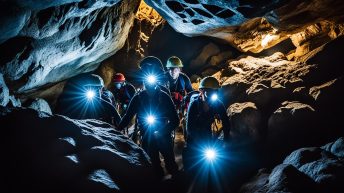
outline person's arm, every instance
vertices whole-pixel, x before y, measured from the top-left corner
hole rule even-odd
[[[137,93],[131,100],[129,104],[128,108],[125,114],[119,124],[118,128],[116,129],[121,130],[122,130],[126,127],[127,127],[129,123],[137,112],[137,110],[139,102],[139,97]]]
[[[112,104],[113,108],[113,114],[114,120],[115,124],[114,122],[115,126],[118,126],[121,120],[121,118],[118,112],[114,106]]]
[[[193,100],[190,104],[187,111],[186,120],[186,133],[183,135],[186,135],[187,139],[194,134],[194,129],[197,127],[196,122],[197,115],[198,113],[197,100]]]
[[[121,120],[121,118],[119,114],[113,104],[112,105],[109,101],[105,100],[107,99],[99,98],[102,105],[106,110],[106,112],[110,112],[111,116],[111,120],[109,120],[110,122],[108,123],[112,124],[111,121],[112,123],[112,119],[113,117],[114,126],[118,126],[118,125]]]
[[[193,89],[191,83],[191,82],[188,76],[184,75],[185,89],[187,92],[188,93],[192,91],[193,91]]]
[[[130,96],[130,98],[134,98],[133,97],[136,93],[136,89],[135,88],[132,84],[128,83],[127,85],[128,93]]]
[[[168,114],[169,120],[169,125],[168,123],[167,127],[170,133],[171,132],[178,126],[180,122],[179,117],[174,104],[171,98],[166,93],[162,93],[164,94],[165,101],[164,99],[165,103],[164,109],[165,107],[168,111],[167,116]]]
[[[223,130],[224,134],[224,139],[225,141],[229,139],[230,135],[230,126],[231,128],[229,118],[227,115],[227,113],[223,103],[219,101],[218,110],[218,112],[220,116],[222,123]]]

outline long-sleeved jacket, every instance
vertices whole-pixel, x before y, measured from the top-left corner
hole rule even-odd
[[[96,119],[104,121],[112,125],[118,125],[121,119],[120,116],[113,105],[101,98],[96,97],[91,101],[87,101],[87,99],[82,95],[79,96],[80,93],[76,92],[68,92],[62,94],[59,98],[57,106],[55,111],[57,114],[61,114],[69,117],[75,119]]]
[[[179,118],[173,103],[169,95],[162,91],[157,87],[155,91],[153,91],[152,95],[149,95],[147,89],[137,93],[132,99],[129,104],[129,106],[126,113],[123,117],[119,125],[118,129],[122,130],[124,128],[128,125],[131,119],[136,115],[138,120],[138,123],[143,132],[150,131],[147,125],[146,120],[147,116],[151,115],[155,116],[157,120],[155,130],[159,131],[162,135],[167,134],[165,135],[170,135],[173,130],[179,125]]]
[[[190,79],[184,73],[180,73],[180,74],[177,80],[174,81],[170,76],[169,82],[169,86],[170,92],[177,92],[184,96],[187,93],[193,91],[193,88],[192,88]]]
[[[203,106],[204,100],[203,102],[198,94],[195,99],[191,101],[188,109],[186,121],[187,121],[186,125],[187,133],[187,143],[194,143],[200,140],[208,140],[212,138],[211,126],[215,119],[216,114],[222,122],[223,130],[224,134],[224,138],[226,141],[229,137],[230,125],[229,119],[226,113],[226,110],[222,102],[219,100],[216,101],[209,106],[209,110],[206,112],[204,111]]]

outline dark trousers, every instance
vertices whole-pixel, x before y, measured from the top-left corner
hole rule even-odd
[[[162,169],[160,159],[159,155],[159,151],[161,153],[164,159],[165,165],[166,168],[169,173],[173,175],[178,171],[178,167],[175,161],[174,153],[173,148],[173,144],[171,136],[163,136],[157,137],[150,135],[145,135],[142,140],[142,148],[144,149],[151,159],[154,168],[159,178],[164,176],[163,167]]]

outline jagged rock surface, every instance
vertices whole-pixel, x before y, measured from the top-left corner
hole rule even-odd
[[[52,113],[51,109],[48,103],[43,99],[40,99],[36,98],[38,99],[34,99],[28,107],[29,108],[39,111],[41,111],[47,113],[51,115]]]
[[[199,0],[201,1],[187,0],[173,0],[169,1],[163,0],[146,0],[147,4],[155,8],[170,25],[177,31],[189,36],[204,35],[219,38],[230,43],[235,47],[242,51],[259,52],[267,48],[271,47],[284,40],[288,39],[290,35],[306,30],[309,26],[323,22],[332,22],[335,29],[333,32],[339,32],[334,34],[340,34],[341,25],[343,21],[344,2],[334,0],[326,1],[313,0],[307,1],[295,0],[253,1],[242,0],[234,1],[227,1],[223,0],[217,1]]]
[[[344,138],[339,138],[338,140],[321,147],[317,147],[303,148],[296,150],[286,157],[282,164],[278,165],[270,172],[262,169],[253,179],[242,187],[240,192],[244,193],[247,192],[287,192],[291,193],[298,192],[342,192],[344,180],[344,162],[343,158],[344,152]]]
[[[344,134],[341,118],[343,91],[343,66],[341,62],[340,49],[343,45],[344,37],[340,37],[325,45],[305,61],[299,61],[289,60],[284,54],[277,52],[269,56],[264,57],[242,56],[236,60],[228,60],[227,67],[212,75],[222,82],[221,94],[223,101],[228,108],[227,112],[231,120],[231,132],[233,141],[251,146],[257,146],[251,144],[267,144],[263,151],[267,150],[271,153],[267,159],[273,165],[295,149],[305,146],[319,145]],[[196,88],[198,83],[193,83]]]
[[[6,1],[1,1],[1,5],[0,46],[1,55],[0,60],[0,71],[3,75],[8,88],[13,92],[18,93],[24,93],[48,84],[57,82],[71,77],[81,73],[91,71],[96,69],[101,61],[109,57],[119,50],[123,46],[133,22],[136,9],[140,1],[138,0],[131,1],[107,0],[95,1],[87,0],[81,1],[77,0],[53,1],[44,1],[40,0],[30,1]]]
[[[37,111],[30,109],[16,109],[0,108],[0,126],[1,124],[3,135],[7,137],[0,142],[3,148],[2,173],[5,177],[1,184],[4,190],[11,192],[20,192],[24,191],[31,192],[135,192],[139,191],[152,192],[155,186],[153,186],[153,173],[148,156],[145,152],[125,136],[111,128],[111,126],[103,122],[94,120],[74,120],[58,115],[50,115],[41,111]]]

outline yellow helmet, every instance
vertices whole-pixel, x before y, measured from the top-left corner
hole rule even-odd
[[[200,81],[199,89],[208,89],[206,88],[213,89],[219,89],[220,87],[220,85],[217,79],[213,77],[209,76],[208,76],[204,78]]]
[[[170,67],[174,68],[179,67],[179,68],[183,67],[183,64],[181,60],[176,56],[170,56],[172,57],[168,58],[166,65],[166,68],[172,68]]]

